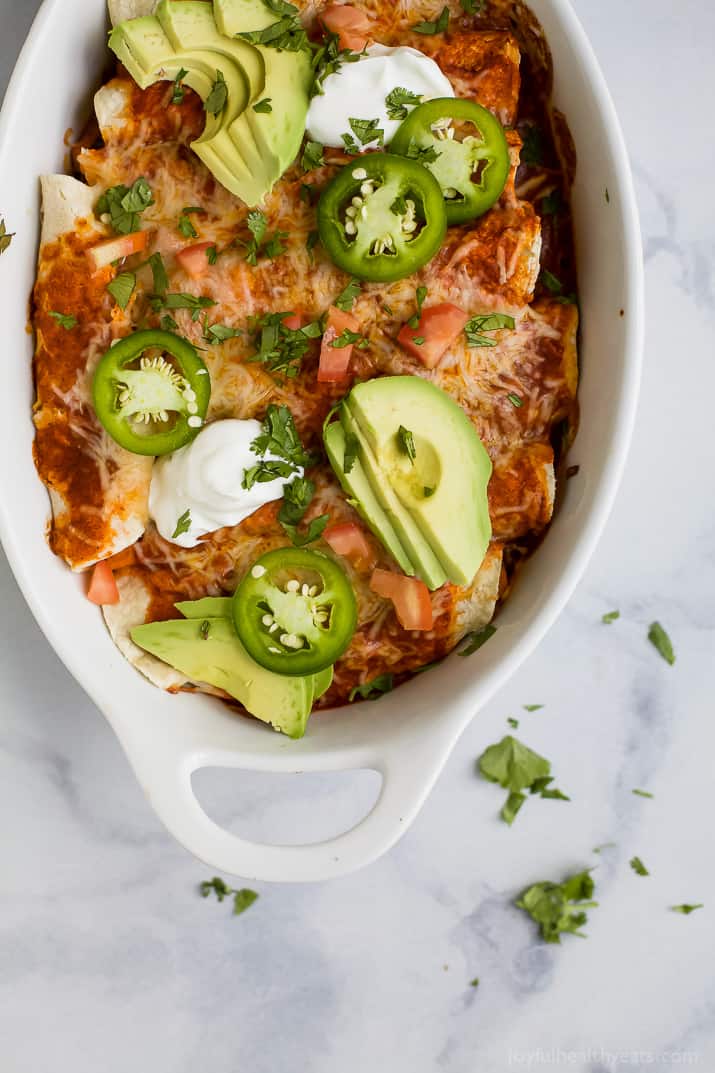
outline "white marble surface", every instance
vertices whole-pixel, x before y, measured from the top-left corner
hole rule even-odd
[[[711,794],[715,732],[712,681],[715,651],[715,523],[713,510],[715,331],[712,101],[715,96],[715,8],[705,0],[579,0],[578,9],[605,69],[631,148],[642,215],[648,286],[647,348],[640,418],[623,486],[601,547],[563,616],[534,655],[463,736],[425,809],[399,847],[356,877],[312,887],[261,886],[259,902],[241,919],[196,895],[206,871],[166,836],[141,794],[107,725],[48,648],[0,557],[0,1069],[5,1073],[215,1072],[406,1073],[497,1073],[514,1068],[561,1068],[587,1073],[623,1070],[715,1069],[715,900]],[[325,835],[326,807],[336,828],[364,811],[375,788],[367,776],[350,781],[222,777],[204,776],[200,790],[217,818],[256,835]],[[495,819],[502,792],[473,776],[474,757],[504,732],[509,715],[520,715],[522,738],[549,757],[572,804],[530,801],[511,830]],[[600,908],[592,912],[586,941],[568,936],[561,947],[540,944],[530,921],[510,903],[524,884],[596,863]],[[38,1],[0,0],[0,89]],[[674,669],[660,660],[644,637],[654,617],[668,626],[679,655]],[[667,910],[670,903],[704,901],[706,908],[686,918]],[[641,879],[627,865],[639,853],[653,874]],[[618,844],[599,859],[590,852],[595,844],[613,840]],[[604,627],[599,616],[617,606],[621,621]],[[547,705],[532,715],[519,710],[530,701]],[[633,786],[653,791],[652,801],[632,795]]]

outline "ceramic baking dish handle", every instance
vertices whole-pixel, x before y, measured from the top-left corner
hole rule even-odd
[[[454,738],[435,741],[431,734],[429,741],[416,742],[407,754],[397,751],[379,757],[361,750],[309,757],[301,765],[301,772],[373,769],[383,777],[380,793],[371,811],[351,829],[323,842],[301,845],[275,845],[252,842],[224,830],[205,813],[193,790],[191,774],[204,767],[233,767],[256,770],[255,758],[242,757],[240,753],[217,757],[176,755],[172,758],[164,754],[145,763],[131,757],[138,775],[153,806],[168,829],[186,848],[212,868],[231,875],[266,881],[303,882],[318,881],[347,874],[371,862],[389,849],[408,828],[432,787],[451,749]],[[263,771],[279,770],[269,762],[261,765]]]

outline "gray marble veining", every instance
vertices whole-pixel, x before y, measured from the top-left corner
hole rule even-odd
[[[124,1073],[131,1069],[178,1073],[278,1073],[298,1067],[317,1073],[488,1073],[551,1067],[585,1073],[682,1068],[715,1071],[715,867],[710,800],[715,742],[712,674],[715,663],[715,533],[712,399],[715,395],[715,213],[712,193],[715,8],[704,0],[603,0],[576,4],[609,80],[632,156],[641,211],[648,291],[646,360],[639,422],[621,493],[596,556],[563,616],[533,656],[465,733],[415,826],[390,855],[356,876],[325,885],[294,888],[260,886],[261,899],[241,918],[196,894],[205,871],[167,836],[145,802],[108,727],[47,647],[0,557],[0,1070],[4,1073]],[[331,823],[347,825],[369,805],[376,788],[370,776],[285,781],[278,796],[261,778],[203,775],[199,793],[217,819],[260,837],[326,835],[325,804],[330,801]],[[474,757],[507,729],[508,715],[520,717],[519,735],[549,758],[571,804],[531,799],[511,830],[496,819],[502,793],[474,775]],[[600,906],[589,915],[588,938],[546,947],[512,900],[526,884],[595,865]],[[0,90],[38,2],[0,0]],[[654,617],[667,625],[679,660],[669,669],[645,639]],[[684,918],[667,908],[682,901],[705,901],[705,909]],[[652,873],[638,878],[627,865],[636,853]],[[618,606],[621,619],[604,627],[600,615]],[[653,800],[632,795],[636,786],[655,793]],[[545,709],[527,714],[521,705],[537,702]],[[616,843],[595,856],[593,846]]]

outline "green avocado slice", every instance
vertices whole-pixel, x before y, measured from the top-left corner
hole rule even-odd
[[[199,600],[178,602],[174,605],[185,618],[194,618],[199,619],[221,617],[232,618],[232,597],[205,597]]]
[[[366,470],[374,489],[377,483],[389,490],[395,501],[392,517],[409,518],[437,559],[446,576],[457,585],[470,585],[482,562],[492,534],[486,489],[492,472],[491,460],[467,414],[447,393],[429,381],[418,376],[397,376],[380,378],[358,384],[348,397],[347,406],[355,427],[359,428],[365,443]],[[400,438],[400,427],[412,433],[416,455],[410,459]]]
[[[421,578],[432,591],[440,587],[448,580],[447,574],[432,548],[423,535],[409,511],[404,508],[391,483],[390,475],[384,472],[381,466],[381,459],[374,454],[360,424],[356,421],[351,404],[352,392],[341,408],[341,421],[346,433],[355,436],[359,447],[359,460],[372,492],[378,501],[414,569],[412,572]],[[377,530],[375,535],[382,539],[382,532]]]
[[[303,736],[317,690],[315,676],[303,678],[278,675],[259,666],[249,657],[240,641],[230,620],[222,617],[201,619],[194,617],[139,625],[131,631],[132,640],[140,647],[178,670],[192,680],[204,682],[224,690],[239,701],[249,713],[295,740]]]
[[[342,487],[351,498],[357,511],[391,554],[405,574],[413,576],[416,571],[393,526],[373,491],[359,458],[355,458],[348,474],[344,470],[344,462],[346,439],[345,430],[341,422],[336,421],[326,427],[324,433],[324,442],[329,461]]]
[[[296,157],[303,137],[309,101],[308,93],[312,75],[310,55],[303,51],[287,51],[257,44],[253,46],[260,52],[265,64],[265,83],[261,96],[271,99],[272,111],[268,113],[256,113],[250,106],[231,127],[231,136],[239,149],[248,136],[254,140],[261,154],[263,190],[258,200],[261,200]],[[244,32],[264,29],[279,20],[280,16],[272,11],[260,0],[214,0],[214,17],[220,32],[230,38]]]

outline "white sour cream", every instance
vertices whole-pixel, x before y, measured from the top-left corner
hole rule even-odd
[[[435,61],[413,48],[402,46],[394,48],[382,45],[369,46],[365,58],[352,63],[343,63],[338,70],[324,78],[323,93],[312,98],[307,117],[307,130],[310,139],[327,146],[345,147],[341,135],[353,133],[349,122],[350,118],[369,120],[379,118],[378,128],[384,131],[384,145],[389,144],[402,121],[388,118],[386,96],[396,88],[404,88],[427,100],[443,97],[454,97],[452,86]],[[360,148],[375,148],[378,143],[374,141]]]
[[[288,477],[264,483],[255,483],[249,491],[242,487],[244,472],[259,462],[259,457],[251,449],[251,444],[262,431],[262,425],[256,420],[223,419],[208,424],[190,444],[156,461],[153,470],[149,496],[149,511],[161,536],[167,540],[186,548],[195,547],[199,542],[199,537],[225,526],[236,525],[265,504],[283,497],[284,486],[303,473],[302,468]],[[174,536],[180,518],[186,518],[189,525],[188,531]],[[260,458],[276,459],[268,453]]]

